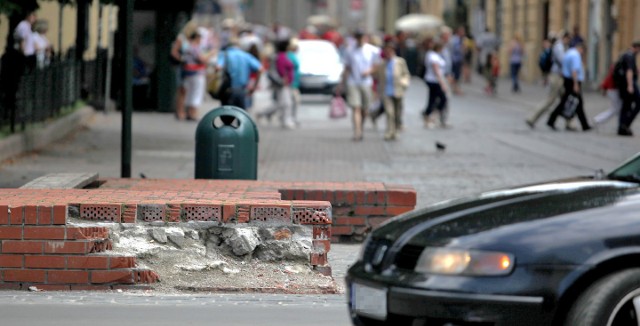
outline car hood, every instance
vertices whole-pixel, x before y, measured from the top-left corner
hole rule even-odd
[[[634,205],[640,210],[640,191],[638,184],[607,180],[593,180],[589,178],[577,178],[482,193],[476,196],[437,204],[427,208],[410,212],[396,217],[374,231],[373,238],[383,238],[392,242],[408,243],[418,246],[444,246],[451,245],[485,247],[497,242],[500,237],[515,233],[522,228],[531,229],[533,224],[561,218],[575,219],[585,215],[585,211],[607,208],[612,209],[620,209],[615,207]],[[624,201],[626,205],[617,205]],[[594,214],[594,216],[603,216],[603,214]],[[493,232],[491,236],[486,235]]]

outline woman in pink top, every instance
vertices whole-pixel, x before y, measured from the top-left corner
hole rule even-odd
[[[294,129],[296,126],[293,117],[293,103],[291,86],[294,76],[294,68],[293,63],[288,59],[287,52],[289,45],[289,40],[284,41],[281,41],[276,44],[277,53],[275,59],[276,69],[283,81],[283,85],[275,90],[275,106],[268,112],[260,114],[262,115],[271,116],[271,114],[277,112],[283,128],[288,129]]]

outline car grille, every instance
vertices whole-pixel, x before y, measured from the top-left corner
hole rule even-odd
[[[419,258],[425,247],[408,244],[403,246],[399,253],[395,256],[395,263],[396,267],[403,269],[413,270],[414,269]]]

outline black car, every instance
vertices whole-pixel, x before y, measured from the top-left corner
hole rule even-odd
[[[446,202],[398,216],[373,231],[364,243],[358,260],[349,270],[346,278],[350,313],[354,325],[483,325],[564,325],[601,326],[640,325],[640,154],[609,174],[598,173],[594,176],[571,179],[483,193],[475,197]]]

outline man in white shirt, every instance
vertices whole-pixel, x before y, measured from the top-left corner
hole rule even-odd
[[[570,34],[567,32],[560,32],[552,48],[552,68],[549,77],[549,81],[547,98],[542,102],[540,104],[533,115],[524,121],[531,129],[535,128],[535,124],[541,117],[545,113],[550,110],[557,99],[561,98],[564,92],[564,88],[562,72],[562,61],[570,41]],[[571,125],[571,119],[566,119],[566,129],[571,130],[575,129]]]
[[[380,49],[366,42],[365,36],[362,32],[358,31],[353,34],[357,44],[345,54],[345,69],[343,73],[343,80],[346,79],[347,91],[347,102],[353,109],[354,142],[363,140],[363,126],[365,113],[371,102],[373,82],[372,74],[381,60]]]
[[[25,58],[25,62],[27,69],[31,69],[35,67],[36,63],[36,53],[35,45],[32,39],[33,35],[32,27],[36,20],[36,16],[35,12],[29,12],[25,17],[17,26],[13,33],[14,39],[14,48],[20,52]]]

